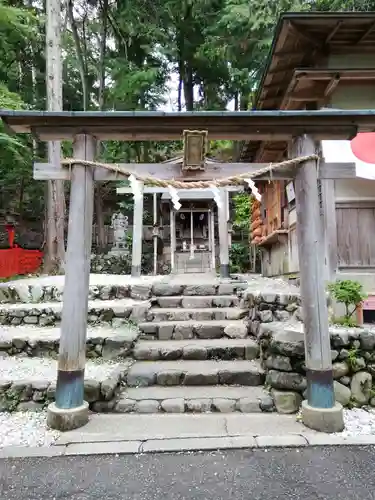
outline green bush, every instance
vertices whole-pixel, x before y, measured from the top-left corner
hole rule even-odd
[[[250,249],[248,244],[240,243],[232,243],[230,250],[230,256],[229,254],[230,262],[230,269],[232,273],[245,273],[249,271],[250,267]]]
[[[352,317],[358,307],[367,296],[363,290],[362,284],[354,280],[339,280],[328,285],[328,289],[332,297],[339,303],[344,304],[345,308],[345,315],[341,318],[335,319],[335,322],[346,326],[356,326],[356,321]]]

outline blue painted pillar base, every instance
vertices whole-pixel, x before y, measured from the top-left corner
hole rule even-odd
[[[333,373],[332,369],[326,370],[317,370],[307,369],[306,375],[307,379],[307,400],[309,405],[314,408],[321,408],[326,409],[335,407],[335,400],[333,380]]]
[[[230,277],[230,273],[229,264],[220,264],[220,277],[223,278],[228,278]]]
[[[80,370],[68,371],[58,370],[55,399],[56,407],[63,409],[74,409],[82,406],[84,401],[84,370]]]

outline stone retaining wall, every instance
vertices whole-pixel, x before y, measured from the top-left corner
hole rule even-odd
[[[91,285],[89,289],[89,300],[109,300],[129,298],[137,300],[146,300],[152,297],[164,297],[184,295],[187,296],[194,296],[217,295],[221,296],[234,294],[242,292],[246,287],[246,283],[230,283],[199,285],[178,284],[166,281],[165,282],[133,284],[95,285]],[[8,283],[0,284],[0,303],[28,303],[51,302],[62,302],[63,296],[63,285],[45,285],[36,283],[35,285],[27,285],[23,283],[12,282]]]
[[[27,332],[21,330],[19,336],[11,338],[4,335],[0,332],[0,349],[1,357],[8,356],[17,356],[24,355],[28,357],[49,357],[53,359],[57,358],[59,347],[59,337],[54,335],[49,336],[34,334],[36,335],[28,335]],[[141,333],[135,328],[120,329],[117,335],[94,337],[88,336],[86,343],[86,354],[87,358],[102,358],[106,360],[111,360],[119,358],[125,358],[131,355],[135,344],[140,334]]]
[[[270,323],[261,325],[258,334],[258,340],[260,344],[262,364],[266,372],[266,384],[270,389],[275,402],[276,409],[282,413],[293,413],[299,410],[302,399],[306,397],[306,382],[304,337],[301,326]],[[334,385],[336,400],[345,406],[356,407],[367,405],[375,406],[375,387],[373,387],[373,376],[375,376],[375,330],[359,328],[330,327],[331,353],[333,363]]]
[[[98,307],[88,305],[88,324],[93,326],[104,324],[109,325],[115,328],[128,325],[130,321],[136,323],[145,319],[151,303],[147,302],[143,302],[126,305],[110,303],[106,306],[102,305]],[[61,321],[62,308],[62,304],[52,305],[39,304],[32,308],[28,307],[0,307],[0,325],[9,325],[13,326],[26,325],[31,325],[43,327],[55,325]]]
[[[12,381],[0,380],[0,412],[25,411],[39,411],[45,408],[55,397],[56,383],[49,380],[37,380],[25,380]],[[115,406],[122,381],[126,378],[128,366],[115,367],[109,377],[102,381],[86,379],[84,385],[84,399],[90,404],[90,408],[94,411],[107,411]]]
[[[282,294],[254,292],[253,290],[246,290],[243,294],[242,298],[240,302],[240,307],[249,310],[249,316],[251,333],[257,337],[261,324],[266,323],[279,322],[302,321],[302,311],[300,294],[295,294],[282,293]]]

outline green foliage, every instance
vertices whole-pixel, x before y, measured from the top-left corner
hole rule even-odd
[[[333,317],[331,323],[335,325],[338,325],[346,327],[356,327],[358,326],[358,322],[352,317],[348,317],[344,316],[342,317]]]
[[[339,303],[344,304],[345,308],[345,315],[342,321],[347,326],[352,326],[353,321],[352,317],[357,308],[360,304],[366,297],[366,295],[363,290],[361,283],[353,280],[339,280],[334,283],[328,284],[328,289],[332,297]],[[353,308],[351,312],[350,309],[351,305]]]
[[[250,260],[249,245],[241,243],[232,243],[230,250],[229,261],[230,259],[230,266],[231,272],[236,273],[245,273],[249,271],[250,267]]]
[[[245,193],[239,193],[233,197],[234,209],[234,219],[233,224],[235,228],[242,229],[247,229],[249,228],[251,212],[252,202],[252,198],[249,194]]]
[[[65,24],[62,36],[63,80],[63,104],[65,110],[81,110],[87,97],[87,110],[148,110],[163,109],[167,104],[174,109],[187,110],[201,109],[220,110],[229,109],[242,110],[251,108],[267,57],[278,16],[281,12],[314,10],[329,11],[351,10],[366,11],[375,9],[375,0],[315,0],[308,2],[297,0],[210,0],[120,0],[93,2],[73,1],[75,24],[82,54],[80,59],[73,35],[71,20]],[[0,107],[10,109],[46,109],[45,58],[45,2],[34,0],[0,0]],[[46,145],[30,137],[11,138],[0,128],[0,210],[15,210],[27,219],[41,220],[44,208],[44,183],[32,179],[32,158],[43,162],[46,158]],[[101,160],[109,162],[160,162],[181,153],[181,141],[159,143],[103,141],[98,154]],[[241,229],[248,228],[251,204],[249,195],[238,195],[235,200],[235,227]],[[211,141],[209,154],[222,159],[233,158],[233,143],[229,141]],[[100,191],[104,205],[112,203],[111,209],[118,200],[113,201],[114,184],[107,184]],[[72,156],[71,143],[63,143],[63,155]],[[171,79],[178,95],[171,101]],[[99,83],[104,76],[104,90],[101,95]],[[82,83],[82,73],[87,87],[85,96]],[[238,251],[233,249],[233,260],[237,259]],[[105,25],[106,33],[102,36]]]
[[[349,366],[351,370],[356,367],[356,360],[359,354],[358,349],[357,349],[353,347],[348,351],[348,356],[347,361]],[[344,326],[348,326],[350,325],[346,325]]]

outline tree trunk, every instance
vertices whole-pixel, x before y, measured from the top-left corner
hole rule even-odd
[[[99,110],[103,110],[105,103],[105,97],[104,93],[105,89],[105,64],[108,16],[108,0],[103,0],[101,12],[102,24],[101,22],[100,45],[99,74],[98,77],[99,81],[98,100]],[[95,190],[95,206],[97,230],[97,249],[99,252],[103,252],[106,246],[105,229],[104,222],[105,224],[103,204],[103,191],[100,183],[96,183]],[[99,140],[97,143],[97,156],[100,157],[101,153],[101,144]]]
[[[81,80],[82,92],[82,106],[84,111],[88,110],[89,98],[88,89],[88,85],[86,73],[86,66],[84,54],[81,43],[76,22],[74,17],[73,4],[73,0],[68,0],[67,7],[68,14],[69,20],[71,27],[76,50],[76,54],[78,62],[80,76]]]
[[[47,101],[47,109],[50,111],[62,111],[62,75],[61,52],[61,5],[60,0],[47,0],[46,5],[46,51]],[[60,272],[64,269],[65,261],[65,240],[64,236],[65,220],[65,212],[64,185],[63,181],[48,181],[47,215],[46,227],[47,235],[47,251],[45,261],[45,270],[49,272],[56,270]],[[60,164],[61,154],[61,145],[59,141],[50,141],[48,144],[48,156],[49,162],[56,165]]]
[[[184,94],[186,111],[193,111],[194,109],[194,95],[193,74],[192,69],[188,62],[185,63],[184,76]]]

